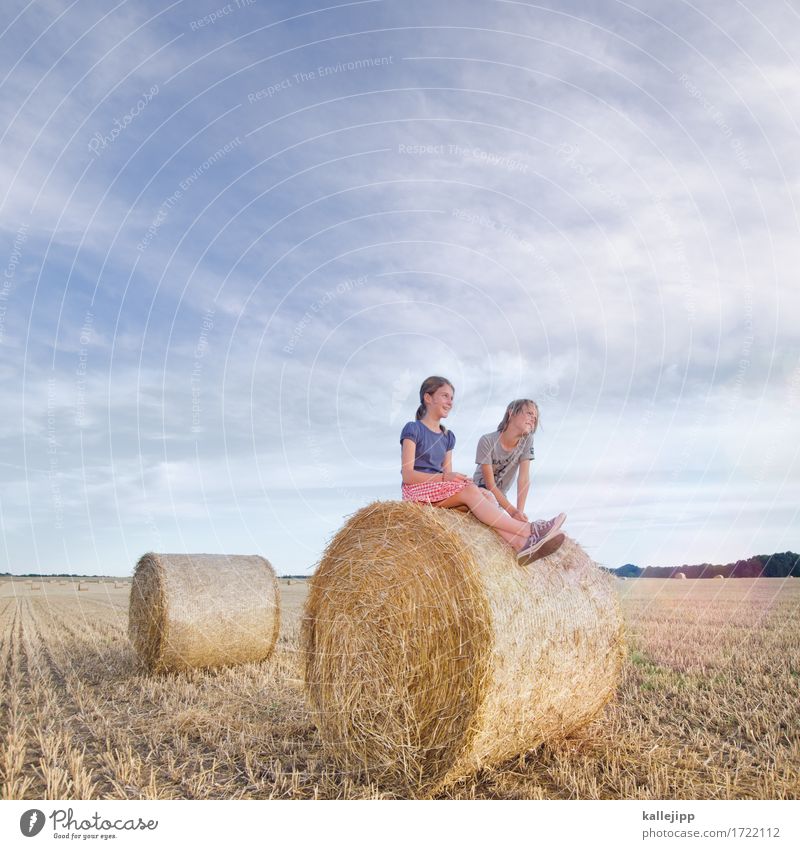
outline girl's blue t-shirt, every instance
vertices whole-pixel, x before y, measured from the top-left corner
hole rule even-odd
[[[432,431],[420,421],[409,421],[403,428],[400,438],[401,446],[404,439],[411,439],[416,445],[414,469],[425,473],[442,473],[445,454],[453,449],[456,441],[454,434],[449,430],[445,433],[436,433]]]

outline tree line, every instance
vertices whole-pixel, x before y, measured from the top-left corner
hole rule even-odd
[[[728,578],[785,577],[793,576],[800,577],[800,555],[790,551],[768,555],[757,555],[750,558],[723,565],[706,563],[693,565],[685,564],[673,567],[639,567],[632,563],[609,571],[621,577],[670,578],[679,573],[685,574],[687,578],[714,578],[719,575]]]

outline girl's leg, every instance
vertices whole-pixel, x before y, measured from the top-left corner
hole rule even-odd
[[[511,532],[505,531],[495,528],[492,529],[506,540],[513,547],[518,551],[525,545],[528,539],[528,533],[518,534],[512,534]]]
[[[526,523],[525,532],[521,534],[509,532],[495,527],[494,530],[515,548],[519,550],[527,541],[530,528]],[[479,492],[490,505],[503,512],[506,513],[500,506],[495,496],[489,491],[483,488],[478,487]]]
[[[477,486],[470,484],[458,493],[433,505],[439,507],[453,507],[464,503],[480,521],[496,530],[515,547],[521,546],[527,539],[531,531],[530,524],[514,519],[497,505],[491,503],[482,495]]]

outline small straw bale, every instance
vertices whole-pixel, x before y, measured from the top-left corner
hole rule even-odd
[[[677,572],[679,573],[677,573],[673,575],[673,579],[680,579],[685,580],[687,576],[683,573]]]
[[[718,579],[724,579],[725,576],[721,575],[716,575],[714,579],[720,580]]]
[[[623,658],[622,621],[613,582],[569,537],[552,555],[520,564],[511,548],[496,533],[469,515],[412,502],[376,502],[355,513],[330,543],[311,582],[303,620],[302,638],[306,697],[326,751],[337,767],[354,777],[368,779],[406,795],[429,795],[485,765],[498,764],[529,751],[542,743],[558,740],[590,722],[613,696],[620,678]]]
[[[80,583],[78,585],[78,591],[89,591],[90,587],[86,584]]]
[[[196,668],[225,666],[265,660],[273,651],[278,635],[280,618],[278,582],[272,566],[264,557],[250,555],[190,554],[168,554],[146,553],[137,563],[130,592],[129,615],[129,636],[137,654],[151,671],[160,672]]]

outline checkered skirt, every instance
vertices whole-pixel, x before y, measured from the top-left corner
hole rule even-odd
[[[416,484],[402,484],[402,497],[404,501],[410,501],[426,503],[435,503],[445,499],[459,492],[472,482],[468,479],[456,479],[458,480],[428,482]]]

